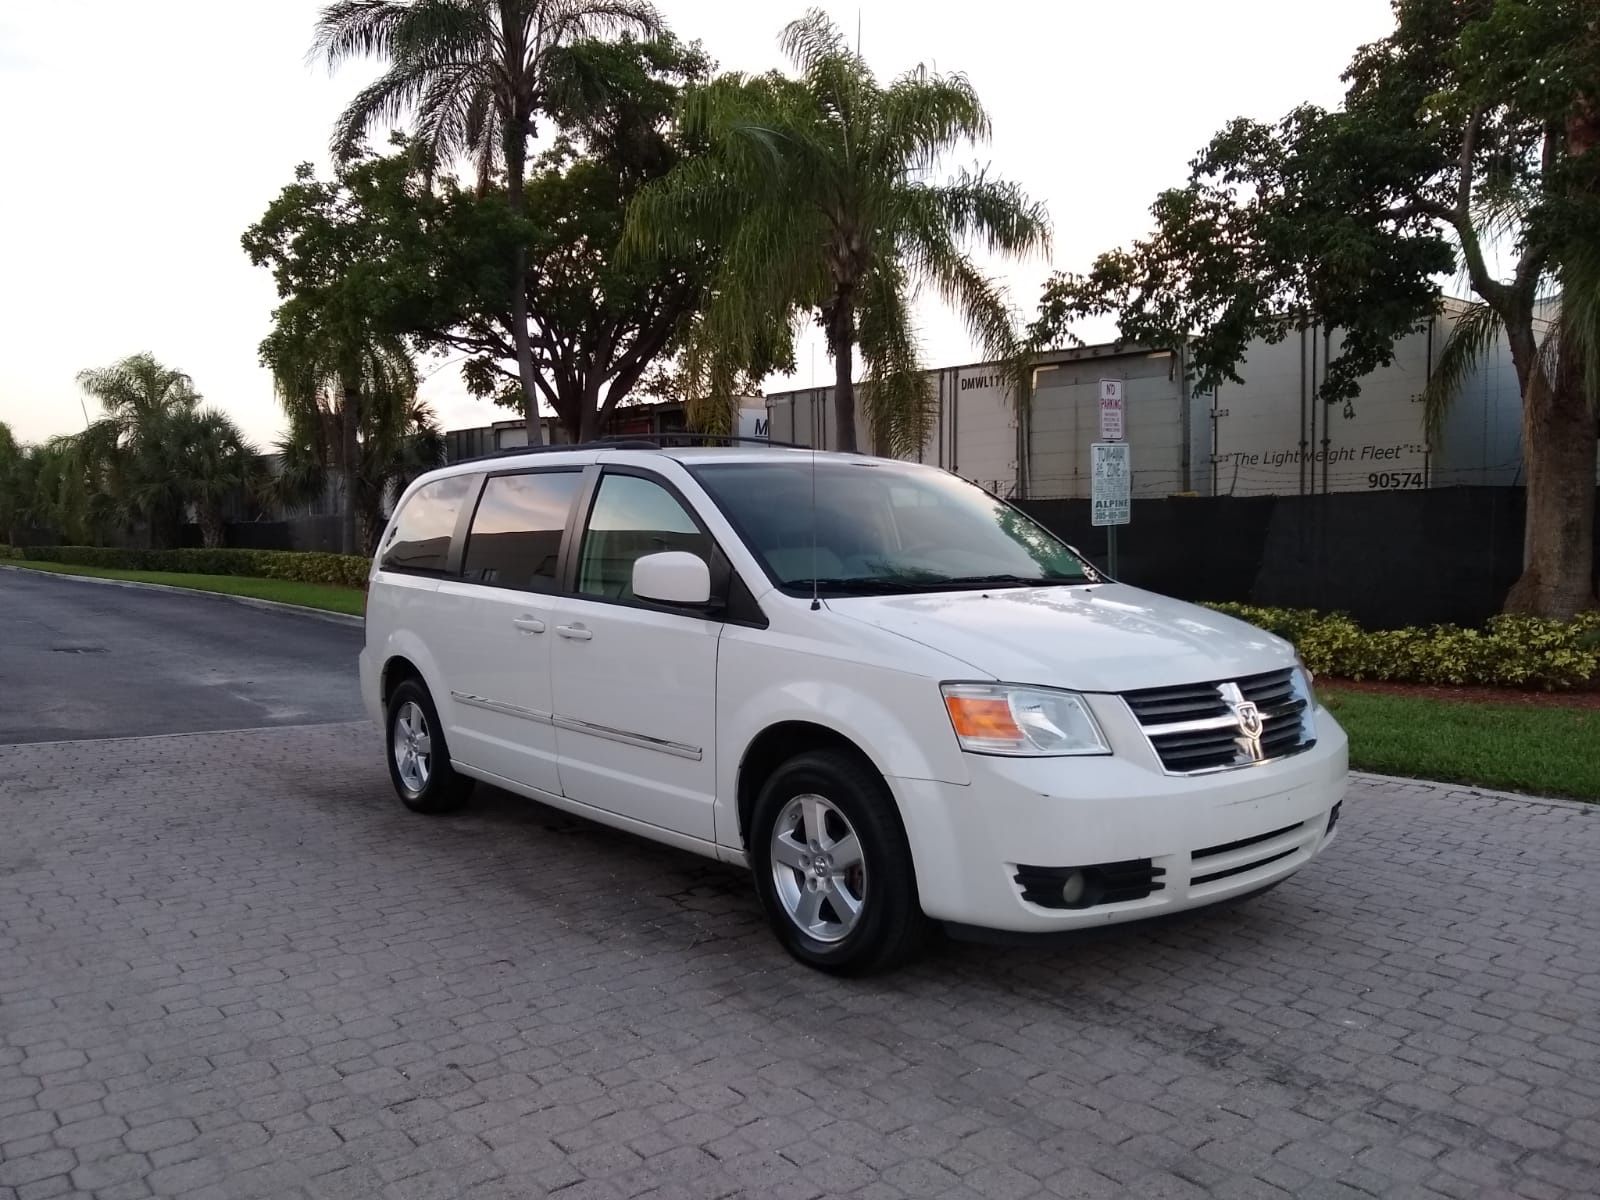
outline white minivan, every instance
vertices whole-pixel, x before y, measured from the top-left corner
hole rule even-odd
[[[1024,513],[944,470],[879,458],[749,446],[663,448],[620,444],[516,454],[454,465],[421,477],[402,496],[371,568],[361,678],[367,708],[384,727],[391,780],[406,806],[429,814],[455,808],[475,779],[674,846],[749,867],[774,930],[794,957],[825,970],[860,973],[904,960],[936,922],[961,933],[1050,933],[1156,916],[1260,892],[1289,876],[1330,844],[1347,778],[1347,742],[1288,643],[1237,620],[1112,581]]]

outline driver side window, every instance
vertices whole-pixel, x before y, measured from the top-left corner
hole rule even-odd
[[[643,556],[664,551],[687,551],[710,563],[712,554],[711,538],[701,531],[681,502],[663,486],[651,480],[632,475],[607,474],[602,477],[583,537],[579,564],[578,593],[611,600],[633,601],[632,576],[634,561]]]

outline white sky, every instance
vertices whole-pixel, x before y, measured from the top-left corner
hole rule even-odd
[[[328,133],[336,113],[370,72],[351,67],[334,76],[304,61],[319,0],[218,7],[216,0],[74,0],[69,4],[7,5],[0,18],[0,152],[9,169],[0,194],[0,416],[23,441],[73,431],[85,422],[76,372],[145,350],[191,374],[208,401],[225,409],[264,447],[282,424],[269,378],[256,359],[276,298],[269,274],[249,265],[238,238],[305,159],[325,170]],[[1235,114],[1271,120],[1302,100],[1334,104],[1342,91],[1337,77],[1357,45],[1390,29],[1388,0],[1337,0],[1315,5],[1271,0],[1047,0],[1037,3],[864,0],[824,5],[847,30],[860,25],[864,54],[884,79],[920,62],[967,73],[994,117],[994,141],[951,161],[987,164],[1047,203],[1056,229],[1052,259],[1001,268],[1015,300],[1030,316],[1048,268],[1083,269],[1096,254],[1147,230],[1147,207],[1160,188],[1181,182],[1194,151]],[[724,69],[760,70],[782,64],[775,37],[806,0],[662,0],[663,13],[680,37],[699,38]],[[473,425],[513,415],[465,396],[454,367],[446,364],[423,385],[446,427]],[[931,300],[919,308],[928,365],[968,362],[976,356],[957,319]],[[769,385],[807,386],[832,379],[825,353],[813,337],[801,346],[796,377]]]

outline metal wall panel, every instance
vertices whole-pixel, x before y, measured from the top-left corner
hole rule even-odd
[[[1191,489],[1185,463],[1185,385],[1172,352],[1135,350],[1122,354],[1070,360],[1037,369],[1028,419],[1028,495],[1035,498],[1081,498],[1090,495],[1090,446],[1099,439],[1099,379],[1112,378],[1124,381],[1125,429],[1133,464],[1132,495],[1143,498],[1165,496]]]

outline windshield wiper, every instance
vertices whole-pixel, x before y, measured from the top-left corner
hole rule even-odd
[[[883,577],[855,577],[849,578],[794,579],[785,581],[784,587],[805,591],[814,588],[820,592],[834,592],[864,594],[912,593],[927,590],[928,585]]]
[[[1091,582],[1087,577],[1025,577],[1013,574],[993,574],[953,577],[942,581],[941,586],[962,587],[973,587],[987,585],[1011,585],[1037,587],[1079,585]]]

